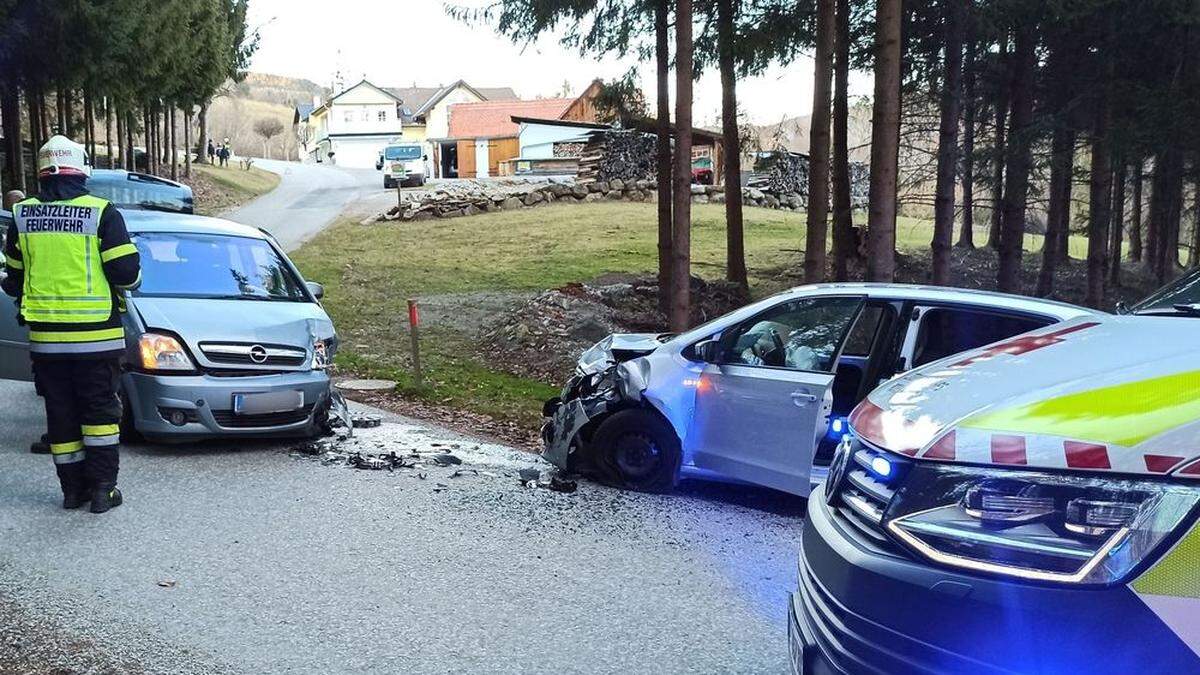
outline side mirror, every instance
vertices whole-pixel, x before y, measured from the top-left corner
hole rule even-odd
[[[699,342],[692,346],[691,351],[695,358],[700,361],[708,363],[715,363],[719,360],[720,352],[720,346],[718,341],[714,339],[710,339]]]
[[[375,166],[376,170],[382,170],[383,166],[383,162],[381,160],[376,162]]]
[[[306,287],[316,300],[321,300],[324,296],[325,291],[323,285],[319,283],[311,281],[306,281]]]
[[[427,154],[426,154],[421,158],[425,161],[428,161],[429,158]]]

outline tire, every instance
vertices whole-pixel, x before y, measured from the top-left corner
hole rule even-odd
[[[589,443],[591,454],[601,481],[614,486],[637,491],[663,493],[673,491],[681,462],[680,442],[672,427],[658,415],[645,409],[635,408],[617,412],[602,422]]]
[[[391,189],[395,187],[395,182],[388,178],[384,178],[383,185],[385,189]]]

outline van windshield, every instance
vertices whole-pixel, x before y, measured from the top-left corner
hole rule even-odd
[[[388,146],[385,150],[384,157],[388,160],[410,160],[422,158],[422,149],[418,146]]]

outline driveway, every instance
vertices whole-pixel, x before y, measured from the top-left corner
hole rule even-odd
[[[379,428],[361,430],[343,450],[399,454],[448,452],[464,463],[369,472],[291,452],[294,442],[220,442],[188,446],[138,445],[124,450],[120,477],[127,504],[103,516],[63,511],[51,461],[26,450],[44,427],[41,405],[28,383],[0,382],[0,672],[305,673],[356,672],[572,673],[783,672],[786,668],[785,601],[794,583],[803,501],[767,491],[735,486],[687,484],[673,497],[631,494],[584,482],[571,494],[521,485],[519,469],[548,468],[535,455],[468,439],[444,429],[390,415]],[[281,163],[281,187],[229,216],[273,230],[286,245],[297,246],[354,202],[392,198],[368,185],[369,175],[335,169]]]
[[[304,164],[274,160],[257,159],[254,166],[279,174],[282,180],[274,190],[238,208],[222,214],[225,218],[269,230],[287,251],[294,250],[348,209],[354,212],[386,209],[395,199],[395,192],[383,190],[381,174],[371,169],[353,169],[320,164]]]

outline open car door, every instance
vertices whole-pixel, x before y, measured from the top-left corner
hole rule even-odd
[[[865,302],[862,296],[822,296],[785,300],[727,331],[720,337],[715,362],[706,364],[698,382],[692,428],[687,435],[687,453],[696,467],[727,477],[806,496],[811,491],[810,474],[818,438],[824,435],[832,400],[832,386],[838,358],[849,330]]]
[[[33,381],[29,352],[29,340],[27,327],[17,324],[17,308],[13,299],[0,292],[0,379]],[[0,211],[0,249],[3,249],[4,238],[12,221],[10,213]],[[7,274],[4,259],[0,255],[0,278]]]

